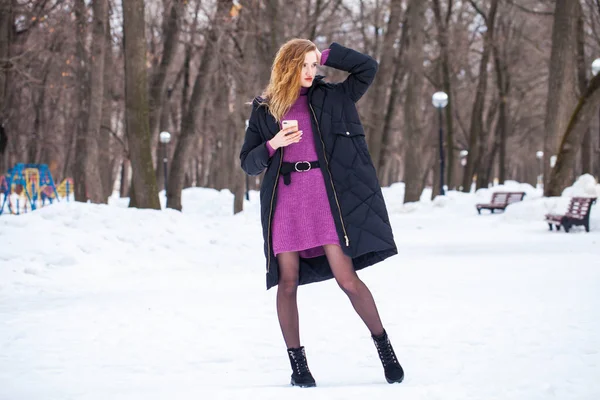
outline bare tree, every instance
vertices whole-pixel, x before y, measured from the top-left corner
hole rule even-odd
[[[390,5],[390,13],[386,32],[384,38],[384,48],[391,50],[383,52],[380,62],[377,76],[372,88],[371,117],[371,125],[372,127],[368,136],[369,150],[374,164],[378,170],[379,179],[382,179],[382,175],[385,163],[383,141],[385,121],[386,115],[382,119],[381,110],[386,110],[386,104],[389,98],[388,94],[389,84],[393,79],[394,69],[398,65],[395,61],[397,52],[393,50],[399,35],[403,0],[391,0]],[[395,110],[387,110],[390,116]]]
[[[483,36],[483,50],[479,69],[478,84],[473,103],[469,133],[469,150],[465,172],[463,178],[463,191],[470,192],[472,179],[475,173],[480,168],[483,147],[485,142],[483,137],[484,131],[483,117],[485,100],[487,88],[488,66],[491,50],[493,38],[495,20],[498,7],[498,0],[492,0],[487,14],[480,8],[474,0],[469,1],[484,21],[486,26]]]
[[[104,100],[104,70],[106,46],[106,36],[108,12],[107,0],[93,0],[92,42],[90,61],[89,107],[86,137],[84,141],[85,149],[84,169],[86,194],[93,203],[106,203],[107,199],[104,195],[100,170],[98,166],[99,159],[98,150],[101,132],[102,113]]]
[[[163,110],[168,102],[167,89],[167,79],[168,73],[174,62],[177,53],[179,36],[181,23],[180,20],[185,4],[185,0],[174,0],[168,8],[168,2],[164,2],[165,6],[165,13],[166,17],[163,22],[163,28],[162,32],[164,39],[162,54],[159,65],[150,82],[150,131],[154,143],[158,135],[158,128],[161,122],[167,124]],[[156,163],[156,176],[159,188],[164,186],[164,177],[163,164],[161,161],[160,146],[157,146]],[[165,114],[168,115],[168,109]]]
[[[549,67],[548,92],[545,123],[544,159],[549,160],[550,156],[557,154],[561,136],[565,131],[577,100],[578,87],[577,48],[577,30],[578,20],[581,10],[579,1],[563,0],[556,0],[552,37],[552,47]],[[547,181],[550,175],[550,166],[548,162],[544,162],[544,175]],[[549,194],[550,185],[545,184],[545,195]]]
[[[540,167],[534,153],[543,149],[547,126],[553,126],[557,147],[545,155],[555,154],[589,69],[589,60],[600,53],[600,10],[597,0],[583,0],[585,11],[577,16],[579,37],[564,46],[568,51],[550,63],[555,2],[544,0],[497,1],[496,21],[491,30],[492,0],[467,0],[395,1],[299,0],[293,4],[279,0],[202,1],[198,0],[145,0],[146,37],[124,54],[121,5],[113,0],[106,0],[114,30],[106,22],[103,42],[93,38],[99,1],[0,1],[0,114],[6,134],[0,136],[1,171],[18,162],[32,161],[49,164],[56,182],[72,176],[80,190],[78,200],[92,197],[87,183],[99,180],[87,177],[83,166],[96,156],[86,157],[88,135],[95,135],[98,115],[102,116],[97,160],[92,162],[101,175],[102,199],[108,198],[120,171],[121,196],[130,196],[135,206],[138,189],[154,193],[159,188],[139,182],[148,170],[160,182],[164,175],[159,155],[158,130],[170,130],[173,146],[169,146],[171,206],[180,208],[181,190],[193,185],[234,191],[236,212],[241,208],[245,184],[235,160],[250,101],[267,85],[272,61],[278,47],[291,37],[310,37],[323,50],[332,40],[369,54],[381,61],[377,79],[358,108],[370,140],[369,144],[382,186],[406,180],[408,199],[419,199],[423,187],[438,189],[437,122],[428,98],[436,90],[445,90],[451,102],[444,111],[449,188],[459,184],[463,168],[456,158],[459,150],[470,150],[468,187],[476,174],[481,187],[496,178],[535,182]],[[570,175],[589,170],[590,161],[597,176],[600,172],[600,156],[587,157],[585,149],[598,148],[597,119],[592,118],[592,133],[580,141],[581,147],[571,166]],[[104,80],[101,112],[97,103],[99,63],[93,58],[104,42]],[[548,98],[565,103],[563,111],[552,105],[555,123],[545,123]],[[130,103],[144,86],[149,109]],[[326,81],[344,80],[344,72],[326,68]],[[146,60],[131,64],[131,49],[146,53]],[[578,65],[568,75],[549,70],[566,64]],[[568,102],[565,98],[565,84],[572,79],[574,96]],[[261,176],[249,180],[249,189],[259,189]],[[137,127],[131,124],[138,111]],[[420,25],[413,27],[415,14]],[[417,5],[425,17],[414,11]]]
[[[420,174],[418,149],[420,148],[422,129],[420,120],[421,106],[421,93],[424,82],[423,59],[423,54],[422,50],[424,42],[425,34],[423,27],[425,19],[426,3],[420,0],[411,0],[408,6],[407,17],[408,28],[406,54],[407,81],[404,108],[406,130],[405,134],[407,150],[405,154],[405,195],[404,202],[413,202],[419,200],[423,188]]]
[[[509,102],[510,78],[508,71],[508,66],[506,60],[506,55],[502,53],[503,49],[498,42],[498,36],[502,36],[506,41],[509,36],[511,25],[509,21],[499,21],[498,26],[498,31],[493,46],[493,52],[494,68],[496,79],[496,83],[499,99],[499,104],[497,130],[497,138],[494,142],[494,150],[499,148],[499,181],[503,184],[506,179],[506,158],[509,110],[510,108]],[[495,150],[491,153],[495,155]]]
[[[151,142],[149,122],[149,115],[148,92],[146,62],[146,49],[144,11],[144,0],[123,0],[123,23],[125,58],[125,90],[126,112],[126,128],[129,147],[133,179],[133,206],[140,208],[147,208],[160,209],[158,194],[151,153]]]
[[[186,114],[182,119],[182,130],[174,152],[172,167],[170,172],[167,193],[167,207],[179,210],[182,210],[181,199],[181,195],[184,185],[186,166],[189,161],[193,143],[196,137],[196,128],[197,120],[202,109],[203,102],[208,94],[206,90],[209,80],[211,71],[214,65],[214,61],[217,56],[219,36],[219,28],[227,19],[231,3],[226,0],[218,0],[214,23],[209,27],[205,37],[205,46],[195,82],[193,87],[189,106]]]
[[[103,193],[103,198],[107,199],[112,193],[117,171],[115,165],[121,162],[123,151],[112,153],[111,145],[114,141],[112,136],[117,134],[113,132],[113,121],[115,110],[113,106],[113,101],[116,96],[114,92],[114,84],[115,80],[113,75],[115,66],[113,54],[110,18],[107,17],[104,41],[105,47],[104,74],[104,90],[102,114],[102,120],[99,137],[98,146],[98,164],[105,168],[99,168],[101,176]]]
[[[453,112],[454,104],[453,105],[452,80],[450,66],[450,60],[449,33],[450,21],[453,11],[454,0],[447,0],[446,14],[442,16],[442,10],[440,4],[440,0],[433,0],[433,7],[438,33],[437,37],[440,49],[440,62],[442,87],[444,92],[448,95],[448,103],[445,109],[446,134],[445,147],[447,171],[447,176],[446,181],[449,188],[455,187],[454,174],[455,161]]]
[[[4,0],[0,2],[0,175],[5,169],[5,157],[8,141],[8,135],[6,132],[5,123],[7,110],[6,103],[9,81],[8,77],[10,66],[9,58],[10,56],[10,45],[12,41],[13,19],[12,4],[12,0]]]
[[[585,93],[587,85],[587,73],[588,67],[586,63],[585,52],[585,24],[583,15],[583,11],[579,15],[577,23],[577,64],[578,72],[579,94]],[[593,173],[592,150],[591,130],[588,128],[584,133],[580,151],[581,153],[581,172],[584,173]]]
[[[596,115],[597,111],[600,107],[600,74],[597,74],[591,81],[589,86],[577,105],[573,114],[572,114],[562,139],[555,166],[552,170],[545,191],[545,196],[560,196],[565,188],[570,184],[572,177],[572,170],[576,155],[581,145],[582,138],[592,119]]]
[[[5,100],[6,100],[8,89],[8,75],[10,67],[9,56],[10,58],[10,45],[12,41],[13,21],[12,0],[2,0],[0,3],[0,125],[4,122],[6,110]],[[0,158],[0,171],[2,165]],[[3,155],[0,152],[0,157]]]
[[[76,200],[84,202],[88,200],[86,168],[87,152],[87,141],[88,131],[87,124],[89,121],[89,78],[88,55],[86,49],[86,41],[88,29],[87,16],[87,8],[84,0],[75,0],[74,11],[76,22],[75,30],[76,44],[76,54],[77,58],[76,69],[77,98],[78,116],[76,120],[75,141],[75,161],[74,174],[75,186],[74,191]]]

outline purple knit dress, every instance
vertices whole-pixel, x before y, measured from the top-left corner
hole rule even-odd
[[[315,168],[305,172],[291,172],[291,185],[285,185],[281,175],[277,186],[277,201],[272,223],[272,242],[274,255],[284,252],[299,251],[300,257],[307,258],[317,257],[324,254],[323,245],[328,244],[340,244],[327,195],[323,173],[320,168]],[[307,88],[301,88],[300,95],[283,119],[298,120],[298,128],[303,131],[302,139],[298,142],[283,148],[283,161],[287,162],[308,161],[318,161],[315,139],[311,123],[311,113],[308,103]],[[328,53],[324,50],[321,60],[321,64],[325,63]],[[267,142],[267,146],[271,157],[275,152]]]

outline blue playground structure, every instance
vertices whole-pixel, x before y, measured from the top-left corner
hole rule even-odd
[[[44,206],[47,200],[51,205],[54,199],[59,200],[59,195],[51,174],[46,164],[29,164],[19,163],[9,170],[7,174],[0,177],[0,193],[4,194],[0,211],[0,216],[4,212],[5,206],[8,206],[8,212],[12,214],[20,214],[22,210],[27,213],[28,207],[32,211],[36,210],[39,206]],[[69,192],[69,182],[72,187],[72,180],[66,183],[66,187],[67,199]]]

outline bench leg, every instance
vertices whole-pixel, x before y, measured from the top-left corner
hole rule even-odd
[[[494,214],[494,210],[495,211],[493,208],[490,210],[492,214]]]
[[[551,223],[548,223],[549,229],[551,232],[553,229],[553,228]]]
[[[585,227],[586,232],[590,233],[588,232],[590,232],[589,223],[587,223],[586,222]]]
[[[556,231],[560,231],[560,229],[561,225],[559,224],[555,225],[556,227]]]
[[[478,214],[481,215],[481,209],[479,208],[477,208]]]
[[[570,229],[571,226],[568,224],[564,224],[563,227],[566,233],[568,233]]]

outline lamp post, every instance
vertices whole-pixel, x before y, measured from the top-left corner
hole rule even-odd
[[[537,151],[536,153],[536,157],[538,160],[538,174],[537,183],[540,188],[543,184],[543,160],[544,152],[542,151]]]
[[[448,95],[444,92],[440,91],[433,94],[432,99],[433,106],[438,109],[439,121],[439,146],[440,168],[440,195],[445,195],[444,186],[444,159],[443,136],[443,120],[442,109],[446,107],[448,103]]]
[[[171,139],[171,135],[168,131],[164,131],[160,133],[159,138],[163,148],[163,163],[164,181],[165,193],[165,197],[167,197],[168,182],[167,165],[168,160],[167,153],[167,146]]]
[[[459,154],[460,156],[460,163],[463,168],[463,174],[464,172],[464,167],[466,166],[467,162],[468,150],[461,150]],[[459,187],[459,191],[460,189],[462,192],[463,188],[461,184]]]

